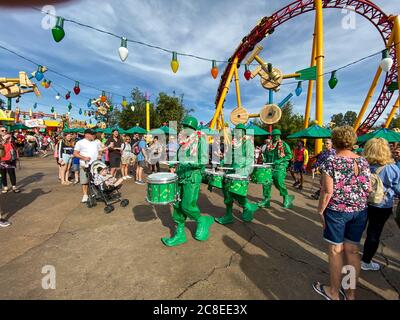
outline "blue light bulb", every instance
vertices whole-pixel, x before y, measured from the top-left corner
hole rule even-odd
[[[295,91],[296,95],[296,96],[300,96],[303,90],[302,87],[301,82],[299,82],[297,87]]]

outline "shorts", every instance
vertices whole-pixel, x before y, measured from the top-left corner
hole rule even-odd
[[[138,166],[142,168],[145,168],[146,167],[146,163],[143,159],[143,161],[138,161]]]
[[[111,158],[110,156],[109,162],[110,164],[110,168],[120,168],[121,162],[121,157],[119,156],[113,156]]]
[[[80,170],[80,166],[79,164],[75,164],[73,163],[71,167],[72,172],[79,172]]]
[[[367,224],[368,215],[367,214],[367,209],[357,212],[348,213],[335,211],[330,209],[326,209],[324,213],[326,225],[323,236],[326,241],[331,244],[335,245],[339,245],[347,242],[358,245],[360,243],[362,236]]]
[[[83,185],[87,185],[89,184],[88,173],[84,170],[87,169],[81,166],[80,167],[80,171],[79,169],[80,175],[80,184]]]
[[[296,173],[305,173],[304,167],[304,163],[299,161],[296,161],[293,165],[293,171]]]
[[[131,163],[133,159],[133,157],[131,156],[122,156],[121,158],[121,162],[123,165],[127,165],[131,164]]]
[[[72,159],[72,155],[68,154],[65,154],[65,152],[62,156],[62,160],[67,166]]]

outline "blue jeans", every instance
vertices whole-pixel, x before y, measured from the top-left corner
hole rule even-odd
[[[349,242],[353,244],[359,244],[361,240],[362,236],[367,224],[367,209],[363,210],[363,211],[347,213],[348,212],[340,212],[329,209],[326,209],[324,213],[326,225],[324,232],[324,238],[329,244],[339,245],[345,242]]]

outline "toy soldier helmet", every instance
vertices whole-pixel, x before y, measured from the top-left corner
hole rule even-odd
[[[198,120],[196,118],[189,116],[187,117],[185,117],[181,123],[182,127],[183,126],[189,127],[195,130],[199,129],[198,128]]]
[[[274,129],[272,132],[272,136],[280,136],[281,135],[281,131],[278,129]]]
[[[244,124],[239,124],[234,128],[237,130],[242,130],[246,131],[246,128]]]

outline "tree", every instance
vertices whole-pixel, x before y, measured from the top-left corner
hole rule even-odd
[[[356,112],[352,111],[348,111],[343,115],[342,113],[336,114],[334,114],[331,118],[331,122],[335,123],[334,124],[334,127],[338,127],[346,125],[353,126],[358,116]]]
[[[144,128],[146,127],[146,101],[145,94],[138,89],[139,88],[134,88],[131,93],[131,100],[128,104],[123,110],[118,113],[118,123],[121,128],[126,129],[130,129],[138,124],[140,126]],[[158,124],[155,113],[154,106],[150,103],[150,114],[152,122],[154,121]],[[132,107],[134,107],[134,111],[132,111]]]
[[[156,111],[160,121],[163,123],[166,122],[168,126],[168,121],[175,121],[178,123],[180,123],[186,114],[186,110],[187,111],[183,105],[183,94],[181,97],[169,96],[162,92],[160,92],[156,102],[157,106],[156,107]]]
[[[192,111],[192,109],[186,109],[183,103],[183,99],[184,95],[177,97],[175,95],[170,96],[162,92],[157,97],[155,105],[150,102],[150,120],[151,128],[157,128],[161,126],[166,122],[168,126],[169,121],[176,121],[180,123],[184,117]],[[131,95],[131,102],[128,103],[127,107],[120,111],[115,111],[115,117],[117,118],[119,126],[124,129],[128,129],[138,125],[144,128],[146,127],[146,101],[145,94],[137,88],[133,88]],[[132,107],[134,107],[134,111],[132,111]]]
[[[347,111],[344,116],[344,123],[345,125],[354,126],[355,123],[358,116],[356,112],[352,111]]]

